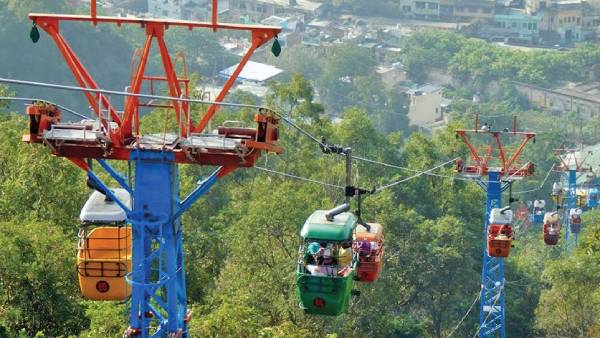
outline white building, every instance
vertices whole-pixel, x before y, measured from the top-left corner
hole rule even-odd
[[[442,88],[431,84],[426,84],[417,88],[409,90],[405,93],[409,96],[409,108],[408,117],[411,125],[420,126],[424,126],[432,124],[436,122],[443,121],[445,113],[449,105],[449,100],[442,97]]]
[[[183,19],[201,20],[208,21],[210,18],[212,4],[212,0],[148,0],[148,11],[150,16],[158,18]],[[218,0],[218,10],[219,14],[226,12],[229,8],[229,0]]]

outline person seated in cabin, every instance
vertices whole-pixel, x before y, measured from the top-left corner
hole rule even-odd
[[[338,251],[338,259],[340,267],[344,268],[350,265],[353,257],[352,248],[351,242],[347,241],[340,244]]]
[[[507,227],[506,225],[501,228],[500,233],[501,236],[505,236],[505,238],[511,238],[512,236],[512,230],[509,225]]]
[[[315,242],[311,242],[308,246],[306,251],[304,255],[303,261],[305,266],[310,265],[317,265],[319,260],[322,259],[322,254],[324,249],[323,249],[319,243]]]

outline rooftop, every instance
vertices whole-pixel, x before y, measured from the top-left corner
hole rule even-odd
[[[299,9],[305,11],[313,12],[320,8],[324,4],[322,3],[306,0],[293,0],[294,5],[291,5],[292,0],[257,0],[254,2],[261,3],[279,6],[287,8],[292,8]]]
[[[325,214],[328,212],[324,210],[317,210],[308,218],[301,231],[301,236],[306,239],[311,239],[335,241],[344,241],[352,238],[352,232],[357,218],[351,213],[345,212],[338,215],[331,222],[326,219]]]
[[[244,80],[258,82],[262,82],[274,77],[279,74],[283,72],[283,70],[270,65],[252,61],[248,61],[246,65],[241,72],[237,78],[242,81]],[[219,76],[228,78],[232,75],[239,63],[238,63],[219,72]]]
[[[441,87],[435,85],[429,84],[424,84],[413,89],[409,89],[406,93],[410,95],[421,95],[435,92],[441,90]]]

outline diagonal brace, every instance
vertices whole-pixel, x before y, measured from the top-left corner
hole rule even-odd
[[[98,159],[97,161],[104,169],[113,178],[126,190],[132,195],[133,195],[133,191],[129,185],[128,184],[124,176],[118,172],[109,164],[104,160],[102,159]]]
[[[96,184],[103,189],[110,198],[116,203],[129,215],[132,211],[120,200],[117,197],[107,185],[91,170],[88,170],[87,173],[89,178]]]

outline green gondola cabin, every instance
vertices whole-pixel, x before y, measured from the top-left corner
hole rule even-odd
[[[326,216],[327,211],[317,210],[310,216],[301,229],[301,236],[303,240],[300,250],[297,268],[297,293],[300,300],[300,306],[304,309],[305,313],[321,315],[338,315],[344,313],[348,307],[354,282],[356,263],[352,248],[352,241],[353,231],[357,221],[353,213],[345,212],[336,215],[330,222]]]

